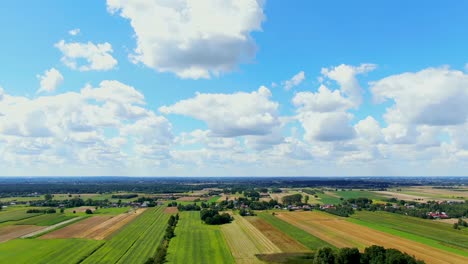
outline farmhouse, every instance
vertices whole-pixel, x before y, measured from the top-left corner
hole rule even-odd
[[[431,212],[427,213],[427,215],[433,218],[437,219],[441,218],[439,219],[446,219],[451,218],[444,212]]]

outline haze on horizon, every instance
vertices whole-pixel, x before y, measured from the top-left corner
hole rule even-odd
[[[3,41],[0,45],[0,176],[60,175],[185,176],[397,176],[465,175],[468,167],[468,28],[467,3],[460,1],[448,4],[437,1],[310,1],[218,0],[142,1],[108,0],[104,1],[44,1],[40,2],[10,1],[3,3],[0,12],[0,32]]]

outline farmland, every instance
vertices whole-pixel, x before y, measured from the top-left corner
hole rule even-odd
[[[27,234],[31,233],[35,231],[41,230],[43,227],[31,225],[23,225],[19,226],[12,225],[8,226],[2,227],[0,229],[0,243],[16,238],[20,237]]]
[[[77,263],[88,256],[91,252],[101,246],[103,242],[91,240],[73,239],[40,240],[36,239],[19,239],[0,244],[0,263],[55,263],[60,264]]]
[[[152,256],[162,238],[166,222],[168,221],[169,215],[163,213],[164,207],[157,207],[155,208],[148,209],[133,221],[128,224],[110,239],[100,248],[89,257],[84,260],[83,263],[143,263],[148,258]]]
[[[312,250],[315,250],[319,248],[327,246],[330,247],[334,247],[334,246],[322,240],[299,228],[284,221],[283,221],[272,215],[267,213],[260,213],[258,217],[264,220],[284,233],[292,237],[306,247]]]
[[[176,229],[176,235],[171,241],[169,245],[167,257],[168,263],[234,263],[234,260],[229,250],[219,226],[211,226],[201,223],[199,212],[182,212]]]
[[[26,210],[28,210],[24,208],[23,210],[23,208],[19,210],[13,210],[2,212],[0,214],[0,223],[12,221],[16,221],[24,219],[33,217],[41,214],[31,213],[26,213]]]
[[[349,221],[379,230],[393,234],[435,247],[462,255],[468,257],[468,234],[462,230],[454,230],[451,226],[444,223],[440,223],[432,220],[428,220],[383,212],[363,212],[358,212],[349,219]]]
[[[344,218],[334,216],[319,212],[294,212],[290,213],[286,212],[284,213],[279,213],[277,217],[306,231],[321,239],[338,247],[356,247],[362,249],[363,247],[375,244],[394,248],[415,256],[430,263],[438,262],[439,263],[463,263],[467,261],[467,258],[447,251],[442,250],[400,237],[346,221]]]
[[[44,235],[39,238],[43,239],[64,238],[79,238],[83,232],[85,232],[94,226],[99,224],[105,221],[111,217],[108,216],[94,216],[77,222],[60,229],[54,231]]]
[[[36,216],[31,218],[23,219],[25,220],[18,221],[14,224],[18,225],[29,225],[46,226],[50,226],[73,218],[76,216],[68,216],[61,214],[44,214],[42,215]]]

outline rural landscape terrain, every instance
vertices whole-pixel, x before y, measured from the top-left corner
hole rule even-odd
[[[410,178],[396,180],[385,178],[135,178],[102,177],[96,178],[1,178],[0,191],[0,263],[317,263],[468,263],[468,187],[466,178]],[[373,262],[372,258],[380,258],[380,262]]]

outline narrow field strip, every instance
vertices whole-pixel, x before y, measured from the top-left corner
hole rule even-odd
[[[109,219],[85,231],[76,236],[80,238],[85,238],[101,240],[104,239],[114,233],[114,232],[133,220],[142,213],[143,213],[145,209],[137,209],[139,210],[128,212],[129,213],[120,214]]]
[[[39,230],[43,229],[44,227],[37,226],[31,225],[23,225],[19,226],[13,225],[11,226],[1,227],[0,230],[0,243],[8,241],[12,239],[18,238],[20,237]]]
[[[311,252],[308,248],[301,244],[285,233],[276,228],[261,218],[254,216],[245,218],[264,235],[275,245],[279,248],[281,252]]]
[[[111,216],[94,216],[78,222],[67,226],[44,235],[39,238],[42,239],[47,239],[68,238],[80,238],[82,233],[86,232],[90,228],[103,222],[109,219]]]
[[[416,242],[366,227],[349,222],[343,218],[334,216],[319,212],[286,212],[278,214],[279,218],[292,224],[311,232],[315,235],[328,242],[340,247],[344,243],[354,242],[365,246],[376,245],[380,245],[389,248],[394,248],[412,255],[429,263],[468,263],[468,258],[445,251]],[[360,249],[364,248],[361,245]]]
[[[144,263],[147,259],[153,255],[159,242],[162,238],[163,232],[169,215],[163,213],[164,207],[157,207],[148,209],[142,213],[132,221],[126,225],[114,235],[100,248],[81,263],[90,263],[94,264],[101,263],[118,263],[119,261],[122,263]]]
[[[71,223],[76,222],[84,218],[82,217],[76,217],[56,224],[51,226],[46,227],[36,231],[29,233],[25,235],[21,236],[21,238],[27,238],[36,237],[46,233],[52,230],[57,229],[63,226],[65,226]]]
[[[233,256],[238,264],[263,263],[263,262],[257,259],[256,254],[271,253],[270,251],[264,251],[263,246],[259,246],[254,237],[252,237],[256,234],[251,234],[248,229],[247,229],[242,226],[246,223],[240,220],[241,216],[235,215],[235,220],[231,223],[220,226],[224,236]]]

